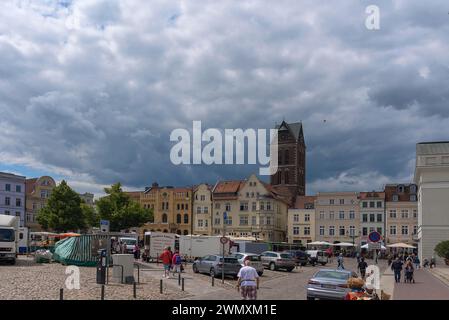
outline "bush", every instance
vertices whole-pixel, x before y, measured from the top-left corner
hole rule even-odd
[[[435,248],[435,251],[438,255],[439,256],[446,259],[449,259],[449,240],[447,241],[443,241],[438,244]]]

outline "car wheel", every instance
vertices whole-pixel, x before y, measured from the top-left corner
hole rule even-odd
[[[197,264],[193,264],[193,272],[195,273],[199,273],[199,271],[196,265]]]
[[[271,271],[275,271],[276,269],[275,263],[273,262],[271,262],[269,266],[269,267]]]
[[[211,277],[215,277],[216,276],[214,268],[211,268],[210,271],[210,275]]]
[[[327,264],[325,263],[321,263],[322,266],[325,266]]]
[[[315,300],[315,298],[313,297],[307,296],[307,300]]]

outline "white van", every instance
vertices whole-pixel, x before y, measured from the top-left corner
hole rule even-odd
[[[309,257],[309,262],[313,264],[316,263],[318,263],[324,266],[325,265],[328,263],[328,258],[326,252],[321,250],[307,250],[306,252]]]

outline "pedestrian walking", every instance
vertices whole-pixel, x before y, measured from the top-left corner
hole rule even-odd
[[[436,261],[434,256],[433,255],[430,261],[430,268],[436,267]]]
[[[178,250],[176,250],[172,258],[173,274],[174,277],[175,275],[175,273],[181,273],[182,260],[180,255],[179,254]]]
[[[243,262],[245,266],[241,268],[238,274],[238,278],[237,289],[241,294],[242,300],[257,300],[257,291],[259,288],[259,276],[255,268],[250,266],[250,261],[251,260],[247,259]]]
[[[138,260],[140,257],[140,249],[138,245],[136,244],[138,243],[136,243],[133,250],[134,258],[136,260]]]
[[[395,282],[398,283],[400,282],[402,267],[403,267],[403,263],[400,258],[397,258],[392,264],[391,268],[394,272]]]
[[[415,266],[415,269],[419,269],[420,267],[420,260],[418,256],[415,256],[413,262]]]
[[[414,276],[413,278],[414,269],[412,261],[408,260],[407,261],[405,265],[404,274],[404,282],[411,282],[415,283]]]
[[[360,272],[362,280],[363,279],[365,279],[366,275],[366,270],[368,266],[368,265],[363,257],[360,260],[359,264],[358,262],[358,268]]]
[[[357,264],[359,264],[361,260],[360,255],[360,254],[358,251],[356,254],[357,262]]]
[[[345,268],[344,269],[343,259],[343,255],[341,252],[338,257],[337,262],[338,264],[337,269],[344,270]]]
[[[172,257],[170,251],[170,247],[166,247],[163,252],[160,256],[160,258],[162,261],[163,265],[164,273],[163,277],[169,278],[170,269],[171,265]]]

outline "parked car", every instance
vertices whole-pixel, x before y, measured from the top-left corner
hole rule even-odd
[[[261,256],[257,254],[249,253],[242,253],[238,252],[240,253],[235,253],[234,255],[238,260],[242,267],[243,265],[244,267],[244,262],[247,257],[250,261],[250,266],[251,266],[256,269],[257,272],[261,277],[264,271],[264,266],[261,259]]]
[[[224,267],[224,272],[225,276],[232,276],[233,278],[237,278],[238,273],[241,267],[240,263],[236,257],[230,256],[224,258],[224,265],[223,262],[223,257],[218,255],[208,255],[194,261],[193,266],[193,271],[196,273],[206,273],[213,277],[217,277],[221,275]]]
[[[339,300],[343,300],[345,296],[350,290],[347,286],[347,282],[350,277],[356,277],[358,276],[355,272],[347,270],[325,269],[321,269],[308,281],[307,294],[307,300],[313,300],[317,298],[322,299]]]
[[[299,265],[304,266],[309,262],[309,258],[306,252],[301,250],[287,250],[283,252],[290,254],[296,262],[296,265]]]
[[[290,272],[294,269],[296,265],[296,261],[292,258],[290,254],[286,253],[269,251],[266,251],[261,254],[261,259],[264,266],[264,267],[268,268],[273,271],[276,270],[280,269],[284,269]]]
[[[309,263],[313,265],[313,266],[318,263],[322,265],[323,266],[327,264],[328,262],[328,257],[325,251],[317,250],[307,250],[306,252],[309,257]]]

